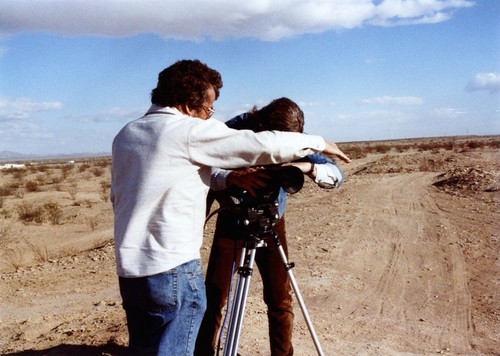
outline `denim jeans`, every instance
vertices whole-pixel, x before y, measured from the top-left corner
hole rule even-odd
[[[127,278],[119,277],[119,284],[124,308],[126,313],[129,336],[129,348],[132,355],[193,355],[195,342],[206,307],[206,298],[201,260],[193,260],[166,272],[151,276],[135,278]]]

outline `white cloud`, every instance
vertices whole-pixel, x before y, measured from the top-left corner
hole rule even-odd
[[[375,11],[376,15],[370,22],[374,24],[389,26],[409,24],[429,24],[442,22],[448,20],[451,16],[450,10],[461,8],[470,7],[474,5],[473,1],[461,0],[451,0],[447,1],[435,0],[409,0],[405,1],[399,0],[385,0],[377,6]]]
[[[69,35],[87,35],[128,36],[140,33],[155,33],[163,37],[181,39],[200,39],[204,37],[220,38],[229,37],[236,38],[249,37],[272,41],[308,33],[318,33],[330,30],[348,29],[370,24],[375,25],[391,26],[405,24],[434,23],[444,21],[450,18],[453,10],[474,6],[471,0],[387,0],[383,1],[359,0],[265,0],[245,1],[223,0],[216,1],[178,0],[169,1],[159,0],[140,1],[136,0],[121,1],[115,0],[0,0],[0,33],[14,33],[22,31],[44,31]]]
[[[404,106],[413,105],[421,105],[425,102],[422,98],[411,96],[391,97],[393,96],[378,96],[380,97],[375,97],[367,99],[362,100],[362,104],[375,105],[400,105]]]
[[[405,122],[409,120],[413,119],[415,113],[396,110],[372,110],[374,111],[361,112],[359,116],[371,122],[384,123],[382,126],[386,126],[387,124],[391,124],[397,122]]]
[[[473,80],[468,83],[466,89],[469,91],[477,91],[484,90],[492,92],[490,93],[500,92],[500,73],[493,73],[478,73]]]
[[[29,98],[21,98],[9,99],[0,97],[0,120],[6,120],[27,119],[31,117],[38,112],[48,111],[61,109],[64,105],[60,102],[37,102]]]
[[[438,108],[431,111],[431,117],[434,117],[444,119],[454,119],[462,116],[466,114],[467,113],[463,110],[454,108]]]

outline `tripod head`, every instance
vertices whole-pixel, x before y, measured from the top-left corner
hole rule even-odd
[[[238,212],[239,218],[239,224],[244,234],[251,237],[267,236],[272,232],[272,228],[276,223],[279,218],[278,209],[278,198],[281,189],[288,193],[293,194],[297,192],[302,188],[304,181],[304,177],[302,172],[299,168],[292,166],[277,166],[265,170],[272,178],[269,184],[265,187],[258,190],[255,196],[244,190],[235,190],[230,194],[239,200]]]

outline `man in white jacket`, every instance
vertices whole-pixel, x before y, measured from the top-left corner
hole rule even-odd
[[[220,74],[197,60],[181,60],[160,72],[157,86],[152,93],[152,106],[144,116],[127,124],[114,139],[111,191],[111,198],[115,216],[114,230],[117,272],[129,333],[129,347],[133,353],[165,355],[192,355],[198,330],[206,307],[206,300],[200,252],[206,208],[206,195],[210,186],[211,167],[232,168],[288,162],[316,152],[334,155],[349,163],[349,158],[334,144],[318,136],[271,131],[256,133],[249,130],[233,130],[217,120],[208,120],[214,111],[213,106],[222,85]]]

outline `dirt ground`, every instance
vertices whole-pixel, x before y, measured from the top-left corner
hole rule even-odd
[[[321,190],[308,180],[301,191],[290,196],[287,212],[287,228],[290,259],[296,266],[293,271],[319,341],[325,355],[500,355],[500,208],[500,161],[499,136],[485,138],[451,138],[389,141],[377,144],[357,143],[341,145],[354,159],[350,165],[340,164],[346,175],[344,186],[335,190]],[[0,207],[0,355],[124,355],[127,342],[126,324],[117,285],[112,238],[112,209],[100,194],[110,171],[108,166],[103,175],[93,174],[92,167],[85,170],[74,168],[66,180],[59,179],[57,190],[45,177],[58,175],[55,169],[21,178],[40,182],[40,190],[3,194]],[[240,355],[268,355],[267,321],[258,271],[252,278],[239,349]],[[56,223],[20,221],[18,208],[24,201],[34,206],[51,202],[62,208],[62,215]],[[300,309],[296,303],[294,341],[296,355],[317,355],[315,346]],[[208,221],[202,258],[207,262],[214,221]],[[18,177],[0,171],[0,187],[5,187]],[[477,140],[497,145],[460,144]],[[420,144],[428,144],[427,149],[414,149]]]

